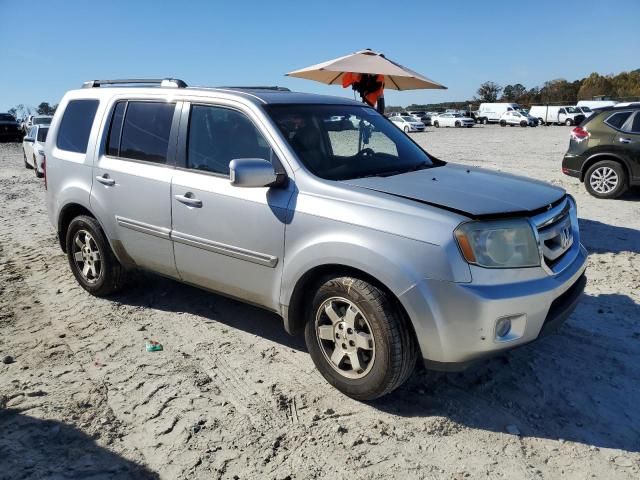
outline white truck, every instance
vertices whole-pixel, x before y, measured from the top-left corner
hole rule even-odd
[[[580,124],[585,117],[585,115],[579,110],[572,106],[532,105],[529,114],[537,118],[541,124],[545,125],[554,124],[561,125],[563,124],[568,126]]]
[[[516,103],[481,103],[478,110],[477,118],[479,122],[484,124],[491,123],[498,123],[503,114],[509,111],[519,111],[523,108]]]

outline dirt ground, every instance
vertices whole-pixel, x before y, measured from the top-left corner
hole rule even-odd
[[[525,175],[561,185],[577,198],[583,242],[590,252],[586,296],[559,334],[519,349],[462,374],[448,374],[432,385],[420,370],[393,395],[368,405],[354,401],[331,388],[315,370],[301,338],[288,337],[276,315],[149,274],[137,274],[126,292],[110,299],[92,298],[76,284],[46,217],[43,182],[23,166],[20,144],[0,144],[0,360],[11,355],[13,363],[0,363],[0,479],[42,478],[53,479],[79,478],[328,479],[381,478],[639,479],[640,475],[640,192],[612,202],[592,199],[577,180],[561,175],[560,163],[569,139],[566,127],[508,128],[478,126],[471,129],[430,129],[412,137],[439,158]],[[164,351],[149,353],[144,349],[147,338],[162,342]]]

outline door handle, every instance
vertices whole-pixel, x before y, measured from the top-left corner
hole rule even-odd
[[[174,198],[178,201],[188,206],[198,208],[202,208],[202,201],[194,197],[191,192],[188,192],[183,195],[175,195]]]
[[[101,183],[107,186],[112,186],[116,183],[114,179],[110,178],[108,174],[107,175],[106,173],[101,176],[96,176],[96,180],[97,180]]]
[[[627,144],[633,143],[633,141],[629,138],[628,138],[621,137],[618,139],[620,143]]]

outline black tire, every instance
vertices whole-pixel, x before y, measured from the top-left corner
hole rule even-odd
[[[482,124],[487,125],[489,123],[487,118],[483,118],[485,119],[482,119]]]
[[[37,165],[37,163],[35,157],[33,159],[34,165],[33,170],[34,168],[35,176],[38,178],[43,178],[44,175],[38,172]]]
[[[32,166],[28,164],[26,154],[23,148],[23,158],[24,164],[26,169],[30,169],[34,167],[30,167]]]
[[[618,197],[625,193],[629,188],[626,171],[620,163],[610,160],[604,160],[591,165],[586,172],[584,178],[585,187],[589,194],[597,198],[604,199],[613,199]],[[592,177],[596,172],[608,168],[613,170],[617,176],[617,184],[611,191],[597,191],[592,184]]]
[[[438,121],[435,121],[434,123],[434,127],[437,128],[441,127],[440,126]]]
[[[525,121],[521,121],[520,124],[521,127],[527,127],[528,125],[529,124]]]
[[[565,124],[567,126],[572,126],[574,123],[572,119],[566,119]]]
[[[409,132],[409,127],[405,126],[404,129],[404,131],[407,135]]]
[[[456,127],[454,128],[459,128],[461,125],[462,124],[458,121],[456,121],[454,125]]]
[[[506,121],[502,120],[500,122],[500,126],[502,127],[506,127],[507,124]]]
[[[407,380],[415,368],[418,352],[416,341],[411,327],[406,317],[390,294],[374,285],[358,278],[348,277],[325,277],[317,286],[306,315],[305,339],[308,350],[314,363],[319,371],[328,382],[343,393],[357,400],[368,401],[381,397],[393,391]],[[329,359],[316,330],[316,317],[322,309],[323,304],[337,298],[346,299],[358,308],[369,324],[374,347],[368,372],[359,378],[349,378],[338,372]]]
[[[93,295],[98,296],[106,296],[114,293],[121,289],[125,279],[125,271],[113,253],[99,224],[93,217],[82,215],[73,219],[69,225],[66,234],[66,243],[67,255],[70,267],[79,284],[87,291]],[[91,236],[94,244],[97,248],[100,260],[99,273],[93,281],[86,279],[74,258],[74,243],[77,232],[88,232]]]

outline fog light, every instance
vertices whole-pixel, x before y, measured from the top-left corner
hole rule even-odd
[[[506,337],[510,333],[511,329],[511,317],[506,317],[498,320],[496,324],[496,337],[501,338]]]

